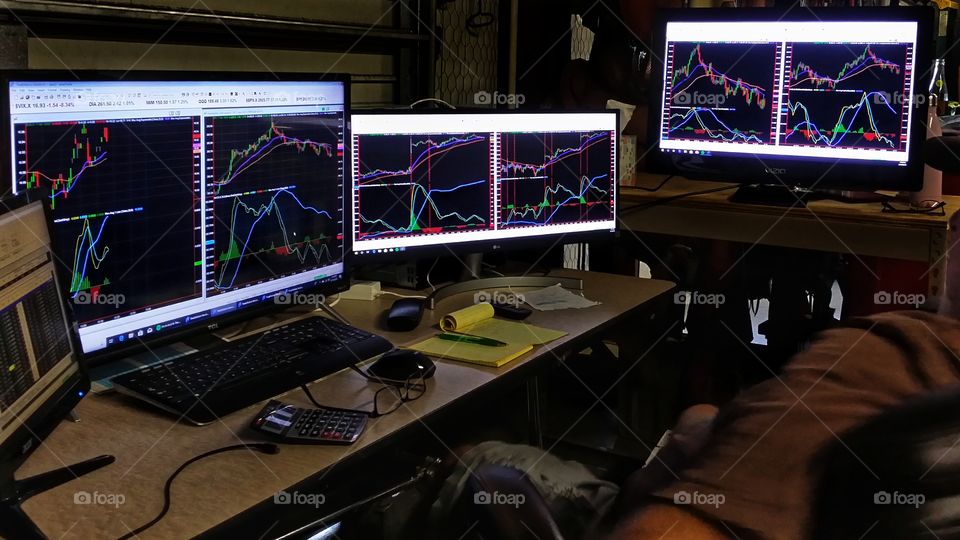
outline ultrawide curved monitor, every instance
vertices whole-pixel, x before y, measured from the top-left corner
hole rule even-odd
[[[356,261],[459,252],[479,252],[536,245],[549,247],[551,242],[572,242],[597,235],[610,236],[617,229],[617,144],[618,116],[616,112],[455,112],[421,113],[407,112],[353,114],[351,118],[352,148],[352,244]]]
[[[851,9],[797,9],[785,12],[772,9],[695,9],[664,12],[655,51],[662,62],[654,74],[655,84],[649,136],[656,148],[650,157],[654,170],[694,177],[794,186],[863,189],[919,189],[922,178],[922,143],[926,134],[927,88],[929,78],[932,10],[920,8]]]

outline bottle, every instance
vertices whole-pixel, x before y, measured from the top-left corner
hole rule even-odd
[[[911,206],[918,208],[926,208],[940,200],[942,196],[942,172],[928,165],[924,165],[923,180],[923,185],[920,191],[910,192],[909,197]],[[931,94],[929,98],[926,126],[926,139],[942,136],[942,130],[940,118],[937,112],[939,101],[937,95]]]
[[[936,111],[938,116],[943,116],[946,112],[949,99],[946,80],[946,68],[945,59],[935,59],[928,93],[929,94],[936,97],[937,101]]]

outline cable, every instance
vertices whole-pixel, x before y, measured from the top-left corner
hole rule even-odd
[[[738,183],[733,185],[725,186],[680,194],[673,196],[657,199],[646,204],[640,204],[622,209],[620,213],[621,215],[636,211],[644,210],[652,207],[688,197],[693,196],[718,192],[734,189],[741,187]]]
[[[431,266],[426,275],[426,280],[427,284],[431,287],[431,291],[434,292],[436,291],[436,287],[432,283],[430,277],[433,270],[439,261],[439,257],[437,257],[434,262]]]
[[[442,104],[446,106],[451,109],[455,110],[456,107],[445,101],[441,99],[437,98],[430,97],[417,100],[410,104],[409,108],[414,109],[417,105],[428,102],[433,102]]]
[[[643,191],[652,192],[658,191],[660,189],[670,180],[676,176],[671,174],[662,180],[660,184],[653,188],[648,188],[640,186],[634,186],[635,188]]]
[[[168,478],[164,486],[164,503],[160,512],[154,519],[122,536],[117,540],[127,540],[136,536],[150,528],[163,519],[170,509],[171,501],[171,489],[173,482],[180,473],[190,465],[195,462],[214,455],[226,452],[238,450],[253,450],[268,454],[275,454],[279,453],[279,449],[278,445],[271,443],[241,443],[212,450],[194,457],[185,462],[173,473]]]
[[[301,389],[305,394],[313,405],[318,408],[325,409],[330,408],[320,404],[315,398],[307,386],[305,384],[300,386]],[[354,365],[349,366],[362,374]]]
[[[424,295],[404,295],[389,291],[381,290],[378,296],[385,295],[389,295],[396,296],[400,298],[404,298],[423,299],[428,298]]]
[[[337,294],[335,300],[327,305],[330,307],[334,307],[341,299],[341,295],[339,294]]]
[[[475,12],[469,16],[465,24],[466,30],[471,36],[478,37],[480,29],[493,25],[496,19],[494,14],[488,11],[484,11],[483,2],[482,0],[477,0],[477,7]]]

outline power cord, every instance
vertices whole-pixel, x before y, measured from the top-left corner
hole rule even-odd
[[[409,108],[414,109],[418,105],[425,103],[438,103],[444,105],[450,109],[455,110],[456,107],[444,100],[437,98],[430,97],[417,100],[410,104]]]
[[[653,188],[649,188],[641,186],[633,186],[637,189],[644,191],[651,192],[655,192],[659,190],[670,180],[676,175],[671,175],[666,176],[657,186]]]
[[[643,210],[663,204],[688,197],[730,190],[740,188],[740,184],[724,186],[709,189],[684,193],[651,201],[645,204],[642,203],[637,205],[621,209],[620,213],[621,215]]]
[[[239,450],[253,450],[267,454],[277,454],[280,450],[278,445],[271,443],[241,443],[212,450],[194,457],[185,462],[173,473],[168,478],[164,486],[164,504],[159,514],[152,520],[122,536],[117,540],[127,540],[137,536],[155,525],[165,517],[169,510],[171,505],[171,491],[172,485],[177,476],[190,465],[205,458],[222,453]]]

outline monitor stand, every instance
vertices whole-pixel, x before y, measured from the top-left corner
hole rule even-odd
[[[582,280],[578,278],[573,278],[542,276],[505,276],[489,278],[481,278],[482,272],[482,253],[468,254],[463,260],[464,268],[459,281],[438,287],[427,297],[426,304],[429,309],[435,309],[436,304],[442,300],[461,293],[470,291],[504,289],[514,287],[546,287],[558,284],[567,289],[583,290]]]
[[[791,187],[781,184],[752,184],[740,186],[730,198],[730,202],[749,204],[790,207],[805,207],[807,202],[814,199],[814,192],[805,188]]]
[[[0,538],[32,539],[46,539],[45,535],[21,508],[22,503],[32,497],[78,478],[113,463],[116,459],[110,455],[103,455],[92,459],[21,480],[14,480],[12,471],[7,472],[8,477],[0,480],[0,530]]]

